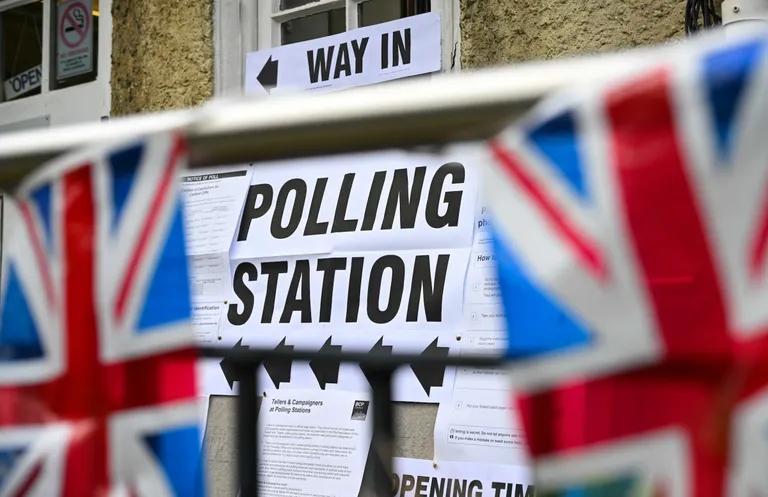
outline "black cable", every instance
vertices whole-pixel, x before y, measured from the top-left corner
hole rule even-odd
[[[715,6],[715,0],[686,0],[685,25],[686,34],[691,34],[703,29],[712,27],[721,23],[721,18]]]

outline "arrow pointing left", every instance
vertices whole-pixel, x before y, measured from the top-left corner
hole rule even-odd
[[[263,364],[269,377],[272,381],[275,387],[279,389],[280,383],[287,383],[291,381],[291,375],[292,359],[277,359],[265,360]],[[293,345],[286,345],[286,339],[285,336],[275,349],[277,351],[293,351]]]
[[[278,80],[278,72],[279,60],[273,60],[271,54],[269,58],[262,68],[256,79],[268,92],[273,88],[277,86]]]
[[[230,389],[232,389],[235,381],[239,381],[237,373],[237,369],[232,361],[228,357],[224,357],[220,362],[220,366],[223,373],[229,385]],[[242,345],[242,337],[234,346],[232,349],[233,351],[246,350],[248,349],[248,346]]]
[[[335,384],[338,383],[338,379],[340,364],[340,360],[326,359],[318,359],[311,360],[309,364],[311,369],[316,377],[321,389],[325,389],[327,384],[331,383]],[[320,350],[321,353],[341,352],[342,346],[337,345],[331,345],[332,337],[329,337]]]
[[[389,345],[384,345],[383,340],[382,336],[370,350],[368,354],[381,356],[386,355],[391,355],[393,350],[393,346]],[[369,383],[373,384],[372,378],[370,370],[363,368],[363,373],[368,381]]]
[[[446,366],[412,364],[411,368],[425,392],[429,397],[432,387],[442,387]],[[438,346],[438,338],[435,339],[420,355],[425,357],[429,356],[448,357],[450,348]]]

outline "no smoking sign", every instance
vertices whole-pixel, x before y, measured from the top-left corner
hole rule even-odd
[[[92,0],[64,0],[58,2],[57,7],[57,80],[61,80],[89,72],[93,69],[93,39]]]
[[[90,12],[85,4],[81,1],[78,1],[65,8],[60,20],[59,32],[61,41],[69,48],[77,48],[85,41],[90,29]]]

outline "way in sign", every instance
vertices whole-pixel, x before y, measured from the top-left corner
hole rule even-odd
[[[340,44],[306,50],[309,75],[311,83],[324,82],[354,75],[364,73],[365,54],[369,45],[370,37],[366,36],[361,38],[342,42]],[[384,70],[393,67],[410,64],[411,60],[411,28],[390,32],[381,33],[379,42],[381,48],[380,69]]]
[[[441,69],[441,23],[439,14],[430,12],[348,31],[324,37],[285,45],[246,54],[245,94],[260,95],[303,90],[332,91],[435,72]]]

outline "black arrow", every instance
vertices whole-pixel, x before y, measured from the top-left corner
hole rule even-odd
[[[271,359],[265,360],[263,364],[267,373],[275,386],[275,388],[279,389],[280,383],[287,383],[291,381],[291,371],[292,361],[289,359],[284,359]],[[286,340],[285,336],[274,350],[279,351],[292,351],[294,347],[291,345],[285,345]]]
[[[370,349],[369,354],[374,355],[391,355],[392,353],[393,347],[390,345],[385,346],[383,343],[383,337],[381,337],[377,343]],[[369,383],[373,384],[371,376],[371,371],[367,369],[363,368],[363,372],[367,379]]]
[[[257,77],[257,81],[268,91],[277,86],[278,80],[278,67],[279,61],[273,60],[271,54],[268,60],[263,67]]]
[[[339,359],[325,359],[320,358],[311,360],[309,364],[320,386],[323,391],[328,383],[338,383],[338,378],[340,363]],[[320,350],[320,353],[326,352],[329,353],[341,351],[342,346],[331,344],[332,337],[329,337]]]
[[[444,375],[446,369],[444,365],[440,366],[431,364],[427,365],[412,364],[411,368],[428,396],[430,395],[432,387],[442,387]],[[450,349],[447,347],[442,347],[438,346],[438,338],[435,339],[421,354],[421,356],[428,357],[436,356],[437,357],[447,357]]]
[[[224,357],[220,362],[220,366],[223,373],[229,385],[231,390],[235,381],[239,381],[237,369],[232,361],[228,357]],[[232,348],[233,351],[238,351],[243,349],[247,350],[248,346],[242,345],[242,337]]]

